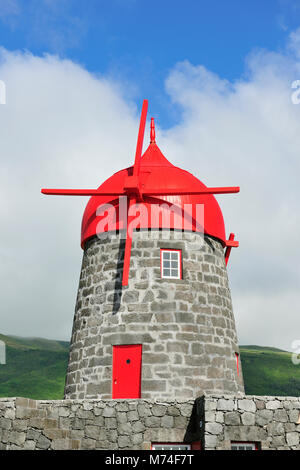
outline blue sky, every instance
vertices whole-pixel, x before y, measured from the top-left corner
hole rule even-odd
[[[0,0],[0,44],[8,50],[27,49],[37,56],[46,53],[57,54],[79,63],[92,73],[108,76],[122,86],[122,93],[138,104],[145,98],[151,99],[151,111],[160,117],[162,127],[167,127],[180,120],[180,109],[172,103],[165,91],[164,82],[167,76],[176,63],[185,60],[193,64],[201,64],[221,77],[233,81],[246,74],[245,59],[254,49],[281,50],[289,33],[300,25],[300,2],[293,0],[226,0],[205,1],[201,0],[84,0]]]

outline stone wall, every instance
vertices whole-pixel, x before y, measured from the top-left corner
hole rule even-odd
[[[150,449],[151,442],[179,442],[196,440],[197,436],[193,434],[196,421],[194,401],[176,401],[152,402],[148,400],[76,400],[38,401],[21,398],[0,399],[0,450],[9,450],[26,449],[33,450],[98,449],[143,450]]]
[[[240,442],[255,442],[263,450],[271,449],[284,450],[300,450],[299,440],[300,434],[300,397],[245,396],[241,397],[225,396],[205,396],[204,415],[203,419],[205,424],[204,445],[206,450],[225,450],[230,449],[232,441]]]
[[[200,443],[203,450],[230,450],[232,442],[255,442],[260,450],[300,450],[300,397],[279,397],[214,395],[201,397],[196,400],[166,400],[162,401],[146,400],[76,400],[38,401],[21,398],[0,399],[0,450],[18,449],[41,450],[88,449],[111,450],[149,450],[152,442],[169,443]]]
[[[239,352],[223,248],[220,242],[210,237],[204,237],[198,233],[167,231],[142,232],[133,233],[129,288],[122,289],[121,283],[124,242],[118,235],[109,234],[106,240],[94,238],[87,242],[83,258],[71,343],[65,397],[75,399],[92,398],[107,399],[112,397],[112,345],[142,344],[142,383],[141,398],[161,399],[196,398],[205,393],[234,393],[244,391],[241,364],[237,373],[235,353]],[[183,280],[161,279],[160,264],[160,248],[182,249]]]

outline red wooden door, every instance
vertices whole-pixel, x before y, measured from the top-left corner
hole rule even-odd
[[[112,398],[141,398],[141,371],[142,349],[142,345],[118,345],[113,347],[113,364],[112,387]]]

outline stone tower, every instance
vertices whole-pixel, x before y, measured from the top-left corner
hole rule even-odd
[[[208,188],[191,174],[171,164],[156,146],[153,118],[151,122],[150,145],[141,157],[146,114],[144,101],[135,162],[133,166],[117,172],[96,190],[41,190],[47,194],[74,194],[91,195],[84,214],[82,224],[82,247],[84,251],[71,342],[64,398],[78,399],[87,398],[102,398],[193,399],[205,393],[232,393],[245,392],[226,266],[231,247],[237,245],[232,236],[226,241],[224,222],[221,210],[213,194],[220,193],[238,192],[239,188]]]

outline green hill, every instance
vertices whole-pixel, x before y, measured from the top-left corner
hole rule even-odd
[[[69,342],[47,340],[40,338],[21,338],[14,336],[8,336],[0,335],[0,339],[6,343],[6,365],[0,365],[0,397],[19,396],[36,399],[59,399],[63,398],[63,394],[68,358],[68,354]]]
[[[290,396],[300,396],[300,365],[294,365],[291,359],[292,353],[286,352],[276,348],[253,346],[241,346],[240,349],[246,394],[267,395]]]
[[[0,397],[21,396],[36,399],[62,399],[68,359],[69,342],[50,340],[39,338],[27,338],[12,336],[5,336],[0,334],[0,339],[6,343],[6,365],[0,365]],[[291,353],[275,348],[249,345],[240,347],[246,394],[265,395],[300,396],[300,366],[294,365],[291,360]]]

